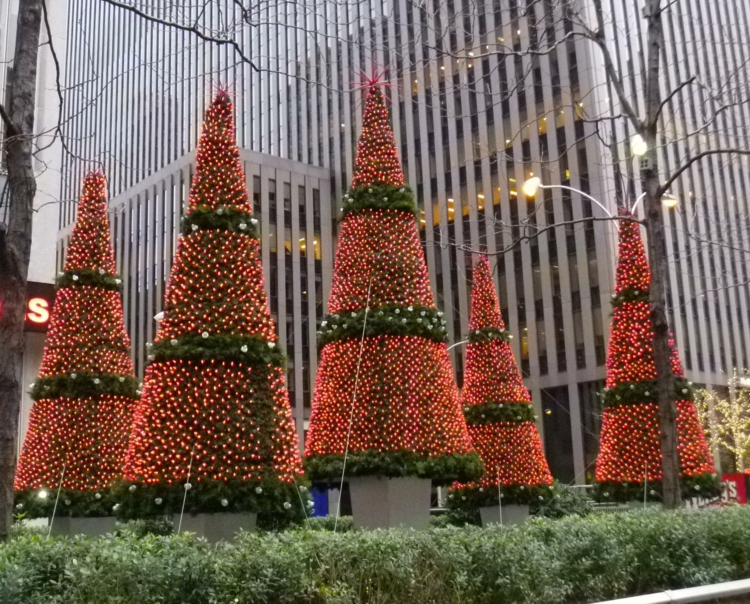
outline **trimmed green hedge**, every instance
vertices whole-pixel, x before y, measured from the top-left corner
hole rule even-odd
[[[188,536],[137,538],[134,533],[98,540],[47,539],[39,535],[25,534],[0,547],[0,601],[21,604],[214,604],[537,604],[580,603],[737,579],[750,575],[750,509],[736,508],[722,510],[672,513],[650,512],[533,520],[519,528],[443,528],[420,532],[404,531],[343,532],[299,530],[288,532],[244,535],[231,544],[212,546]]]
[[[422,478],[428,478],[448,484],[454,481],[467,482],[478,478],[483,474],[484,465],[476,452],[464,454],[448,454],[431,457],[423,456],[410,451],[380,452],[370,450],[362,452],[349,452],[346,461],[346,471],[348,476],[368,476],[377,475],[391,477],[416,476]],[[311,456],[304,459],[305,472],[308,478],[315,481],[339,481],[344,468],[344,456],[340,454],[327,455]]]

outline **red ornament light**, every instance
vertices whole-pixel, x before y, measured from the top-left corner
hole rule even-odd
[[[541,439],[533,420],[530,394],[523,382],[508,339],[492,277],[488,259],[482,256],[474,267],[471,306],[469,343],[466,348],[466,364],[462,396],[470,437],[475,448],[484,462],[485,471],[479,480],[465,485],[454,485],[454,493],[461,494],[468,490],[486,489],[495,496],[499,485],[507,490],[522,487],[549,487],[553,481],[544,453]]]
[[[596,467],[596,478],[606,492],[608,485],[638,485],[647,480],[649,484],[662,480],[660,434],[655,382],[657,376],[653,356],[653,333],[649,298],[650,272],[638,226],[635,221],[621,220],[620,225],[620,239],[614,299],[614,307],[608,353],[605,400],[600,439],[600,451]],[[683,480],[707,477],[715,473],[713,462],[693,403],[690,386],[684,379],[684,372],[676,349],[672,343],[672,370],[677,382],[678,448]]]
[[[367,89],[363,119],[362,130],[358,143],[352,183],[352,188],[377,184],[386,184],[398,187],[403,187],[405,182],[389,118],[389,114],[382,91],[378,85],[369,85]]]
[[[32,390],[35,399],[15,479],[15,489],[19,492],[42,489],[55,490],[61,485],[65,498],[71,493],[86,494],[106,490],[120,474],[135,406],[135,378],[129,354],[130,342],[125,327],[107,215],[106,182],[102,173],[92,173],[85,177],[76,220],[66,257],[65,270],[60,277],[38,379]],[[65,506],[59,513],[75,512]]]
[[[189,207],[165,297],[164,314],[153,347],[154,361],[147,367],[142,397],[134,424],[124,472],[125,481],[164,488],[184,482],[192,459],[191,479],[199,488],[192,495],[200,498],[210,511],[220,504],[210,499],[212,482],[232,488],[254,483],[271,500],[279,499],[267,490],[284,484],[284,497],[289,497],[295,480],[303,473],[281,359],[277,358],[275,326],[266,302],[259,244],[253,227],[258,221],[253,218],[234,132],[233,106],[227,93],[220,93],[207,111],[196,159],[196,168],[190,192]],[[250,509],[255,503],[232,502],[233,509]]]
[[[341,464],[348,442],[347,475],[418,475],[435,478],[476,475],[479,462],[471,447],[444,338],[445,321],[435,307],[414,214],[411,193],[406,189],[382,92],[376,84],[369,84],[351,194],[360,206],[349,210],[343,220],[335,262],[328,316],[322,325],[328,339],[322,349],[305,452],[308,471],[316,478],[340,478]],[[354,334],[346,329],[351,322],[364,321],[365,309],[372,329],[360,344],[361,328]]]

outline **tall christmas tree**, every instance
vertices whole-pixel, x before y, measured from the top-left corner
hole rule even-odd
[[[537,502],[551,496],[552,477],[543,450],[542,442],[534,422],[535,418],[528,389],[524,385],[510,345],[510,337],[505,328],[492,278],[488,258],[482,257],[475,266],[471,303],[470,330],[466,352],[466,363],[463,393],[464,412],[472,442],[484,463],[486,469],[480,479],[468,484],[457,484],[451,491],[449,503],[452,507],[478,507],[496,505],[501,492],[504,504]]]
[[[150,352],[142,396],[136,415],[124,471],[125,483],[118,502],[124,516],[143,516],[180,512],[186,488],[185,510],[194,513],[235,512],[290,515],[299,511],[300,499],[294,482],[301,476],[301,464],[284,375],[284,358],[276,346],[275,326],[267,306],[260,255],[257,220],[253,217],[235,136],[233,106],[228,93],[219,93],[206,113],[187,210],[165,298],[164,315]]]
[[[604,410],[602,420],[599,455],[596,468],[596,479],[599,484],[599,495],[606,500],[642,499],[645,487],[649,497],[658,499],[662,472],[655,366],[653,356],[653,334],[650,309],[650,272],[638,226],[635,221],[621,220],[620,225],[619,250],[607,366],[606,390],[603,396]],[[685,378],[677,351],[673,345],[672,368],[675,378],[675,397],[677,410],[678,442],[683,490],[686,495],[709,494],[715,490],[716,484],[714,465],[694,406],[692,388]]]
[[[470,478],[481,471],[481,464],[472,449],[460,407],[446,343],[445,321],[434,303],[415,219],[416,209],[411,191],[406,188],[395,145],[383,94],[374,82],[368,88],[352,186],[345,198],[328,315],[322,323],[318,341],[323,344],[305,453],[308,472],[317,479],[340,479],[346,452],[346,476],[411,476],[440,479]]]
[[[65,261],[65,270],[58,276],[55,302],[38,378],[32,388],[33,406],[15,480],[17,508],[30,515],[46,516],[51,512],[59,488],[60,494],[57,511],[58,515],[99,516],[111,514],[108,490],[121,471],[137,396],[137,385],[129,355],[130,341],[125,330],[120,290],[121,280],[117,277],[107,215],[106,182],[102,173],[92,173],[85,178],[77,215]]]

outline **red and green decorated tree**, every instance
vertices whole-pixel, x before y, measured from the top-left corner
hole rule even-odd
[[[120,475],[137,398],[137,385],[130,356],[130,340],[125,330],[120,289],[121,280],[117,276],[107,214],[106,181],[102,173],[91,173],[85,179],[63,272],[58,275],[56,296],[38,378],[31,391],[34,401],[15,479],[16,507],[32,516],[48,516],[60,490],[57,515],[100,516],[112,514],[108,490]]]
[[[658,500],[662,476],[660,438],[655,370],[650,305],[650,272],[638,226],[634,221],[620,220],[619,250],[607,364],[606,389],[604,393],[600,448],[596,469],[599,496],[605,500],[642,499],[646,487],[648,496]],[[686,496],[705,495],[715,492],[716,484],[714,465],[694,406],[692,388],[685,378],[677,351],[673,344],[671,365],[675,380],[675,396],[677,411],[678,439],[682,486]]]
[[[327,318],[322,322],[318,340],[322,347],[305,454],[308,473],[315,479],[340,479],[346,452],[346,476],[411,476],[446,480],[471,478],[481,472],[481,464],[470,443],[447,350],[445,320],[435,306],[416,223],[416,209],[411,191],[405,185],[383,94],[374,82],[367,91],[362,134],[359,140],[352,187],[345,199]]]
[[[449,498],[450,507],[478,507],[496,505],[501,492],[504,504],[523,504],[537,502],[551,496],[553,480],[544,454],[542,442],[536,427],[530,393],[524,384],[510,345],[510,337],[503,321],[488,259],[483,256],[474,267],[470,322],[466,358],[464,385],[462,393],[464,413],[473,445],[484,462],[484,474],[475,482],[454,485]]]
[[[236,140],[232,101],[227,93],[219,93],[207,111],[197,151],[196,166],[175,259],[165,297],[163,315],[150,355],[124,470],[125,483],[118,489],[121,512],[125,517],[180,513],[186,488],[185,511],[193,513],[241,512],[289,516],[299,513],[300,500],[295,483],[303,474],[285,381],[284,358],[278,349],[275,325],[268,308],[264,287],[257,223],[252,211]]]

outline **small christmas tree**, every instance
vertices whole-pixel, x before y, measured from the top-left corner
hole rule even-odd
[[[57,515],[106,516],[112,512],[107,490],[120,475],[137,397],[137,386],[130,357],[130,340],[125,330],[120,290],[121,280],[117,277],[107,215],[106,182],[102,173],[92,173],[85,178],[77,215],[65,261],[65,270],[58,276],[56,297],[38,379],[31,389],[34,403],[15,479],[17,509],[32,516],[49,516],[60,488]]]
[[[340,480],[346,455],[346,476],[412,476],[447,480],[477,476],[482,466],[471,447],[446,346],[445,320],[435,307],[415,219],[416,210],[411,192],[405,185],[382,92],[373,81],[367,91],[362,134],[359,141],[352,188],[346,197],[327,316],[318,335],[322,348],[305,454],[308,473],[314,478]]]
[[[596,468],[599,496],[604,500],[642,499],[646,487],[648,496],[658,499],[662,475],[658,409],[650,305],[650,272],[637,222],[620,220],[619,253],[613,302],[614,308],[610,336],[599,455]],[[675,396],[678,415],[678,445],[683,489],[688,496],[713,494],[717,485],[713,463],[694,405],[692,388],[685,378],[677,351],[673,346],[672,368],[675,378]]]
[[[294,482],[301,476],[301,464],[284,375],[284,358],[276,346],[275,326],[268,308],[264,287],[256,220],[253,216],[234,132],[233,108],[229,95],[221,92],[208,109],[199,145],[187,212],[165,298],[164,315],[150,352],[141,401],[137,411],[124,471],[125,483],[119,490],[122,515],[130,517],[180,513],[186,488],[185,511],[193,513],[236,512],[292,516],[300,513],[300,499]]]
[[[503,504],[516,504],[537,503],[552,495],[552,479],[543,450],[542,442],[535,425],[535,417],[528,389],[524,385],[510,345],[510,335],[506,332],[492,278],[488,258],[482,257],[475,266],[471,305],[469,342],[466,348],[466,365],[463,392],[464,412],[473,444],[484,462],[485,470],[480,479],[472,483],[454,485],[449,498],[450,507],[483,507],[497,505],[501,493]]]

